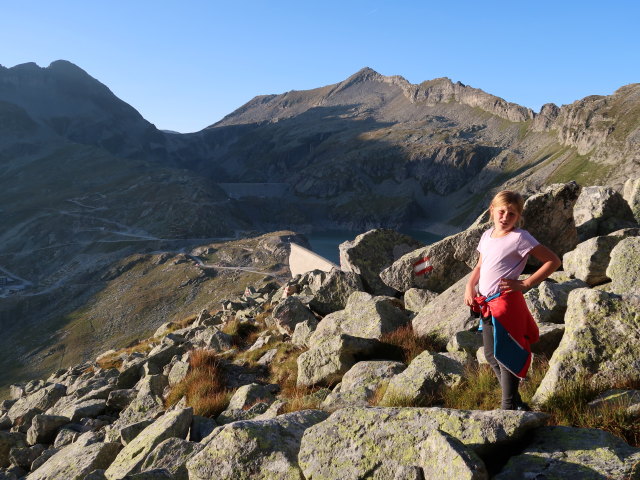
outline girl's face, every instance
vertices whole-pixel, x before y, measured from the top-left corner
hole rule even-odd
[[[516,224],[520,218],[520,215],[513,204],[505,204],[504,205],[494,206],[490,206],[491,216],[494,225],[494,229],[500,232],[507,232],[512,230],[515,228]]]

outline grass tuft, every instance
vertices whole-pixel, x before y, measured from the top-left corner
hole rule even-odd
[[[443,389],[441,393],[443,403],[446,408],[451,408],[468,410],[472,409],[489,410],[497,408],[500,404],[501,398],[501,390],[497,379],[491,368],[487,365],[470,364],[465,367],[465,374],[461,383],[455,387]]]
[[[228,405],[232,394],[225,386],[223,374],[220,361],[215,352],[206,350],[192,350],[190,357],[190,370],[185,378],[173,387],[166,399],[165,403],[167,407],[173,406],[184,397],[188,406],[194,407],[194,414],[209,417],[214,417],[220,414]]]
[[[397,347],[401,350],[402,361],[408,364],[416,357],[425,350],[432,351],[438,351],[442,350],[444,346],[441,340],[434,336],[420,337],[416,335],[410,322],[408,324],[382,336],[380,341],[385,344]]]
[[[233,337],[232,340],[233,345],[241,349],[247,348],[253,344],[258,338],[260,331],[259,325],[246,321],[242,321],[235,318],[225,324],[222,331]]]
[[[585,428],[599,428],[621,438],[634,447],[640,447],[640,423],[637,418],[626,411],[628,406],[624,401],[616,402],[595,408],[587,405],[600,394],[609,389],[640,389],[640,381],[621,380],[607,385],[594,386],[590,379],[585,377],[568,383],[557,393],[547,400],[543,406],[543,410],[551,414],[553,424]]]

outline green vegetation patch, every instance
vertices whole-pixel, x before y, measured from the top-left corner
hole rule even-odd
[[[594,185],[602,183],[602,180],[606,179],[614,166],[606,165],[590,161],[590,154],[580,155],[576,152],[561,164],[547,179],[548,183],[563,183],[574,180],[581,185]]]

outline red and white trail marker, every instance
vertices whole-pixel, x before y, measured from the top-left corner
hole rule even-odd
[[[413,263],[413,271],[416,276],[425,275],[429,273],[433,270],[433,266],[431,265],[429,257],[425,257]]]

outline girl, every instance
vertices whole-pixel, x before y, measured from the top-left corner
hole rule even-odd
[[[477,249],[480,253],[479,259],[469,278],[465,292],[465,304],[482,314],[482,331],[485,357],[498,378],[502,391],[501,408],[511,410],[528,410],[528,406],[522,402],[518,390],[520,379],[525,377],[531,361],[530,344],[538,341],[538,329],[526,305],[522,292],[540,283],[560,266],[561,261],[552,251],[542,245],[525,230],[520,229],[524,202],[520,194],[506,190],[498,193],[493,199],[489,208],[493,227],[483,233]],[[518,279],[524,268],[530,253],[543,264],[534,273],[523,281]],[[476,296],[476,286],[481,296]]]

